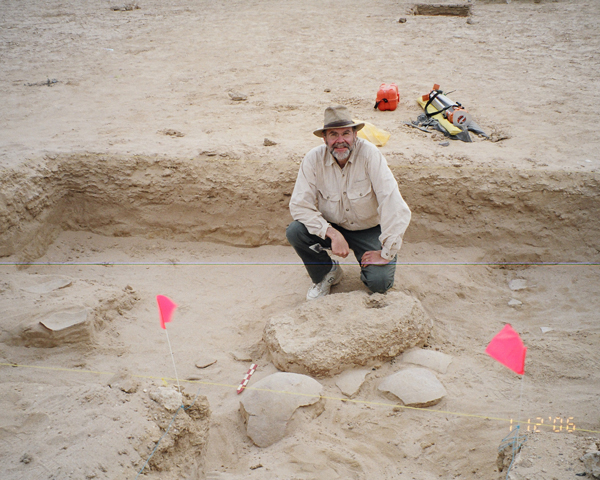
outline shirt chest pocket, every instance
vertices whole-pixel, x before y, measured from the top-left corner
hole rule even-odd
[[[369,218],[377,214],[377,204],[376,197],[373,191],[371,183],[369,179],[364,179],[352,183],[348,189],[347,194],[351,207],[357,216],[363,218]]]
[[[339,192],[332,191],[328,191],[325,189],[319,189],[318,200],[318,209],[328,221],[332,221],[335,222],[340,220],[337,217],[340,210],[340,205],[341,197]]]

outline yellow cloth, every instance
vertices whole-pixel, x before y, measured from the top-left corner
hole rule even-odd
[[[380,129],[374,125],[368,122],[363,122],[359,120],[352,120],[356,123],[365,123],[364,127],[357,133],[358,137],[365,139],[377,146],[380,147],[384,146],[390,138],[390,133],[384,130]]]

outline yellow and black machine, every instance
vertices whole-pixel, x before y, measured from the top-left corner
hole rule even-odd
[[[447,136],[467,142],[472,142],[469,132],[470,131],[482,136],[488,137],[474,121],[468,111],[458,102],[453,101],[440,89],[440,85],[434,84],[433,88],[429,93],[418,98],[417,101],[424,110],[424,114],[420,115],[416,122],[412,122],[412,126],[428,131],[426,128],[430,126],[443,133]]]

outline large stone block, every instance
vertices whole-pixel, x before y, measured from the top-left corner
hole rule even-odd
[[[425,343],[433,325],[418,300],[401,292],[390,292],[385,295],[379,294],[370,295],[365,292],[351,292],[326,296],[313,301],[304,303],[290,311],[271,318],[266,324],[263,336],[273,362],[279,369],[287,372],[306,373],[316,376],[332,376],[349,368],[370,365],[393,358],[407,349]]]

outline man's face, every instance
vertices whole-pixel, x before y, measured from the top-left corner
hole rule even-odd
[[[324,139],[328,149],[334,158],[339,161],[343,161],[347,160],[353,150],[356,137],[356,133],[352,127],[345,127],[343,128],[329,129],[325,131]]]

